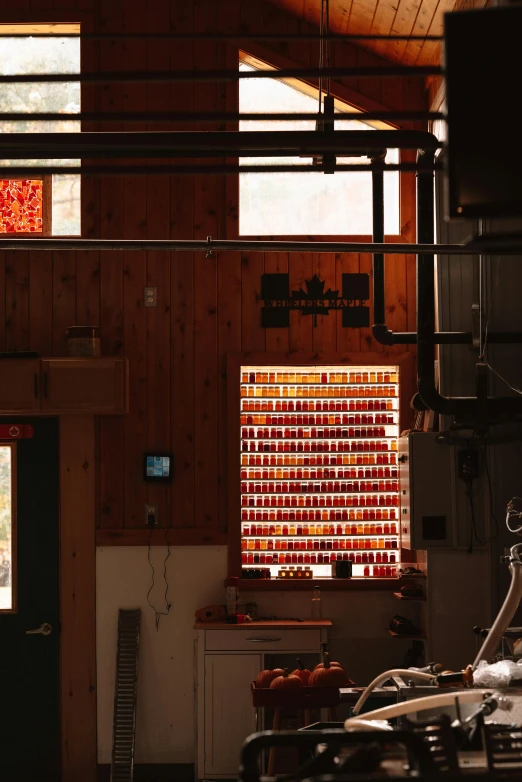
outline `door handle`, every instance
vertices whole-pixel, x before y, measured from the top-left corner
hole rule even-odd
[[[27,630],[25,634],[41,634],[47,636],[51,634],[53,629],[51,624],[46,622],[41,624],[39,628],[31,630]]]
[[[276,642],[281,641],[281,637],[265,637],[259,638],[255,637],[251,637],[246,639],[247,641],[252,642],[258,643],[261,642]]]

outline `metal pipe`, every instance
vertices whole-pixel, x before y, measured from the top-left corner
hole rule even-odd
[[[63,250],[104,251],[141,251],[148,250],[173,252],[177,251],[252,252],[349,253],[364,253],[385,252],[391,255],[415,254],[419,253],[430,254],[460,255],[473,253],[464,245],[443,245],[396,243],[374,245],[369,242],[322,242],[271,240],[212,240],[144,239],[68,239],[39,237],[33,234],[32,238],[13,237],[9,234],[0,235],[0,250],[28,250],[49,251]],[[471,332],[457,332],[467,342],[471,342]],[[504,342],[503,336],[508,336],[509,332],[499,332],[499,342]],[[488,341],[495,341],[494,332],[488,332]],[[401,337],[400,331],[394,337]]]
[[[385,306],[385,288],[384,253],[374,253],[372,265],[373,275],[373,289],[374,323],[372,327],[372,333],[374,337],[380,344],[391,345],[393,341],[390,330],[386,327]],[[384,177],[382,167],[374,165],[372,169],[372,235],[373,243],[384,244]]]
[[[242,131],[182,132],[176,131],[154,132],[14,133],[0,134],[0,159],[56,158],[61,159],[90,158],[180,158],[259,156],[287,156],[308,157],[321,155],[326,152],[347,156],[362,156],[373,157],[377,151],[389,148],[408,149],[437,149],[442,145],[431,133],[420,131],[386,130],[363,131],[353,130],[339,130],[326,134],[314,131]]]
[[[324,165],[272,165],[266,164],[250,165],[219,164],[175,165],[134,165],[130,166],[117,164],[106,166],[91,165],[85,166],[7,166],[0,170],[11,179],[18,177],[37,179],[35,172],[40,176],[52,174],[57,175],[120,176],[181,176],[218,175],[222,174],[233,175],[248,173],[292,173],[325,173]],[[369,172],[370,168],[367,164],[336,164],[334,173],[353,172]],[[418,171],[414,163],[408,164],[392,164],[383,168],[387,171]]]
[[[384,67],[364,66],[320,68],[315,67],[303,68],[289,68],[277,70],[265,70],[241,71],[233,69],[215,70],[206,70],[140,71],[111,71],[84,73],[57,73],[51,74],[31,73],[0,75],[0,83],[65,83],[72,82],[91,83],[186,82],[235,82],[239,80],[266,78],[286,79],[290,78],[303,79],[322,77],[341,78],[393,78],[397,77],[418,78],[443,75],[442,69],[437,66],[409,66],[391,65]]]
[[[184,122],[202,123],[208,122],[275,121],[315,121],[318,113],[289,113],[279,112],[275,113],[257,112],[157,112],[146,112],[86,112],[74,113],[0,112],[0,122],[10,121],[17,122],[29,121],[34,122],[74,121],[89,122],[167,122],[171,123]],[[374,111],[370,112],[345,113],[335,116],[339,120],[350,118],[350,120],[391,122],[396,121],[427,121],[447,118],[442,112],[417,111]]]

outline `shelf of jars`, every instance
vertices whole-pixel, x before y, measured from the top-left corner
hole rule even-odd
[[[306,577],[331,578],[333,561],[340,559],[352,561],[352,575],[357,578],[397,578],[401,537],[398,522],[399,489],[397,459],[399,427],[398,367],[349,368],[329,367],[314,368],[242,367],[240,396],[241,504],[241,558],[243,571],[261,568],[273,578],[292,577],[293,573],[282,572],[281,568],[307,569]]]

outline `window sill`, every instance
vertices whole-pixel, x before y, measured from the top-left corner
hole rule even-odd
[[[315,579],[304,580],[262,579],[239,579],[239,591],[312,591],[317,583],[322,591],[382,591],[397,592],[399,587],[401,579],[385,578],[379,578]]]

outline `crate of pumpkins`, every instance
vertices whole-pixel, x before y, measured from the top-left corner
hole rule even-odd
[[[254,707],[306,709],[332,707],[340,702],[340,688],[356,685],[347,675],[340,663],[331,661],[326,649],[323,653],[323,660],[311,671],[305,668],[299,658],[297,658],[298,666],[295,670],[277,668],[262,671],[251,684],[253,703]]]

